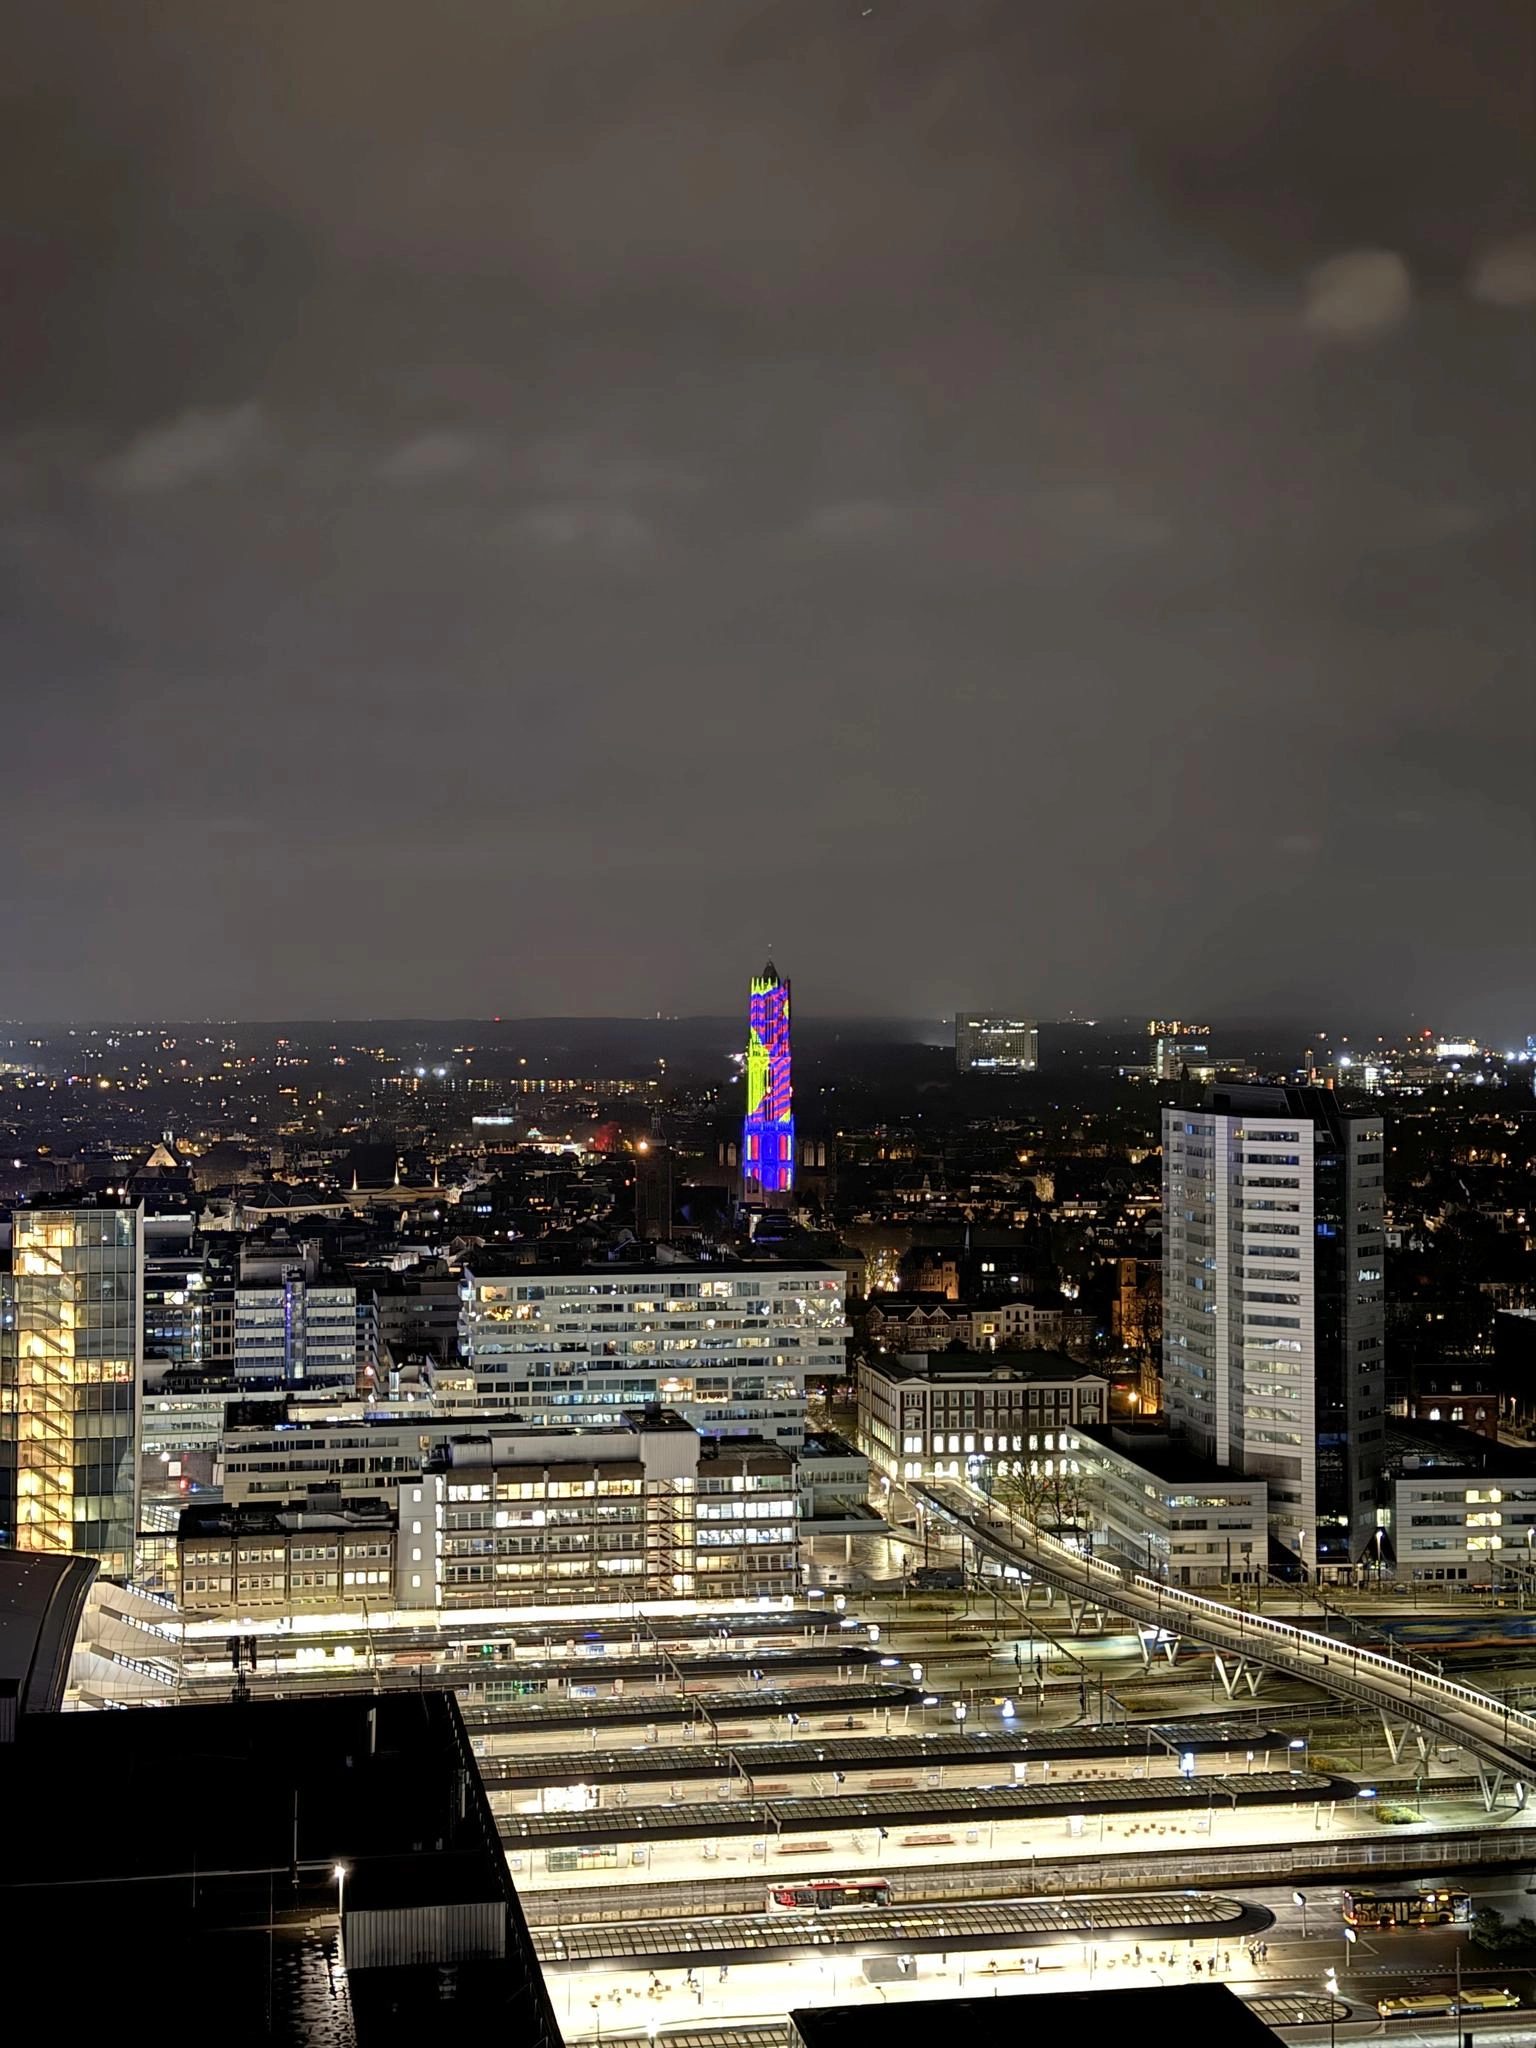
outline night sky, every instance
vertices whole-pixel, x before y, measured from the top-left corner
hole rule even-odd
[[[1495,1034],[1534,1029],[1532,348],[1536,327],[1533,29],[1521,0],[148,0],[18,0],[0,73],[0,584],[6,885],[0,892],[0,1013],[16,1016],[725,1012],[771,946],[807,1010],[920,1015],[967,1007],[1371,1016]]]

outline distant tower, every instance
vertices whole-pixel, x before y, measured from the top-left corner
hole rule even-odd
[[[753,1203],[789,1194],[793,1185],[795,1146],[791,1063],[790,988],[769,961],[762,975],[752,979],[746,1061],[746,1114],[743,1127],[742,1161],[743,1197]]]

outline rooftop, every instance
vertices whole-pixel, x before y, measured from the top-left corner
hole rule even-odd
[[[1041,1350],[986,1353],[950,1350],[932,1353],[909,1354],[872,1360],[872,1369],[895,1378],[931,1382],[1052,1383],[1100,1380],[1104,1376],[1062,1352]]]
[[[178,1534],[180,1541],[229,1536],[285,1535],[299,1533],[392,1531],[396,1524],[396,1512],[386,1499],[363,1496],[323,1508],[299,1504],[282,1507],[253,1503],[192,1505],[180,1511]]]
[[[1129,1459],[1139,1467],[1165,1482],[1197,1487],[1229,1489],[1235,1486],[1260,1487],[1266,1482],[1254,1475],[1241,1475],[1210,1460],[1204,1460],[1173,1439],[1162,1423],[1117,1423],[1106,1425],[1082,1426],[1079,1434]]]
[[[578,1260],[529,1260],[518,1256],[517,1247],[486,1246],[467,1252],[463,1265],[466,1275],[476,1278],[511,1276],[623,1281],[654,1280],[661,1283],[674,1278],[713,1278],[779,1272],[810,1272],[829,1277],[842,1277],[839,1269],[814,1258],[805,1260],[724,1258],[708,1261],[595,1262]]]
[[[1022,2037],[1043,2043],[1121,2039],[1142,2041],[1154,2048],[1181,2041],[1224,2048],[1275,2048],[1280,2039],[1225,1984],[1203,1984],[1069,1991],[828,2007],[792,2012],[791,2023],[805,2048],[930,2048],[936,2037],[963,2033],[973,2048],[1011,2048]]]
[[[521,2048],[559,2048],[559,2036],[456,1704],[450,1694],[424,1692],[28,1717],[15,1743],[0,1745],[0,1801],[28,1851],[0,1872],[0,1910],[17,1953],[58,1953],[58,1942],[86,1943],[93,1982],[143,1986],[146,1956],[180,2012],[215,2014],[221,2042],[286,2040],[346,2048],[473,2026],[477,2037],[515,2040]],[[13,1987],[9,2012],[20,2038],[31,2014],[57,2008],[59,1984],[45,1972]],[[345,1969],[337,1938],[344,1872]]]

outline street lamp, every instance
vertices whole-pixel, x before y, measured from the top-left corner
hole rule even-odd
[[[348,1865],[338,1861],[333,1868],[332,1875],[336,1882],[338,1894],[338,1924],[339,1934],[338,1943],[339,1955],[342,1967],[346,1968],[345,1946],[344,1909],[345,1884],[348,1873]]]
[[[1339,1985],[1335,1969],[1330,1965],[1325,1972],[1325,1992],[1328,1998],[1329,2014],[1330,2048],[1336,2048],[1336,2007],[1339,1991]]]
[[[957,1724],[963,1725],[967,1716],[967,1707],[963,1701],[956,1701],[954,1707],[954,1718]]]
[[[1291,1767],[1293,1774],[1306,1770],[1308,1761],[1308,1739],[1304,1737],[1290,1739],[1288,1746],[1292,1756]],[[1296,1760],[1296,1754],[1299,1750],[1303,1754],[1299,1766]]]

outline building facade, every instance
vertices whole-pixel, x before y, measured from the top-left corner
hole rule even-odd
[[[1009,1358],[949,1353],[860,1360],[856,1378],[859,1435],[873,1469],[893,1482],[965,1476],[983,1484],[998,1473],[1012,1473],[1031,1458],[1056,1455],[1059,1432],[1101,1422],[1107,1414],[1107,1381],[1066,1358],[1048,1355]]]
[[[762,1264],[667,1264],[645,1269],[540,1270],[487,1249],[466,1260],[461,1293],[460,1350],[481,1410],[517,1414],[536,1427],[602,1421],[627,1408],[657,1405],[675,1410],[704,1435],[758,1434],[792,1448],[803,1439],[805,1377],[837,1377],[845,1368],[844,1275],[829,1267]]]
[[[762,1202],[790,1195],[794,1184],[795,1160],[790,1002],[790,984],[780,978],[771,960],[761,976],[753,978],[750,992],[749,1033],[745,1064],[746,1110],[743,1127],[741,1167],[743,1195],[746,1202]]]
[[[991,1073],[1019,1073],[1036,1071],[1038,1064],[1038,1026],[1034,1021],[975,1013],[957,1013],[955,1021],[955,1049],[957,1069],[962,1072]]]
[[[237,1619],[296,1613],[429,1609],[444,1612],[686,1598],[728,1601],[783,1596],[797,1583],[796,1465],[788,1451],[759,1439],[706,1440],[666,1410],[615,1418],[609,1426],[555,1430],[446,1428],[414,1471],[376,1474],[373,1490],[323,1502],[254,1500],[185,1510],[177,1536],[182,1606],[189,1617]]]
[[[188,1507],[180,1516],[177,1539],[180,1608],[189,1619],[257,1620],[311,1613],[386,1612],[396,1605],[397,1512],[391,1501],[363,1499],[324,1509],[213,1505]]]
[[[1158,1082],[1208,1081],[1214,1078],[1209,1042],[1211,1036],[1209,1027],[1171,1019],[1151,1021],[1148,1026],[1151,1075]]]
[[[238,1380],[256,1385],[306,1386],[351,1391],[356,1382],[359,1362],[359,1310],[356,1288],[313,1283],[296,1270],[285,1274],[277,1285],[239,1286],[234,1295],[234,1373]]]
[[[622,1426],[560,1433],[540,1431],[455,1439],[424,1477],[424,1533],[435,1531],[439,1557],[438,1606],[599,1604],[617,1599],[744,1599],[788,1593],[795,1584],[797,1527],[794,1461],[787,1452],[760,1439],[706,1440],[665,1411],[630,1418]],[[411,1534],[403,1546],[402,1570],[411,1576],[428,1560]],[[425,1588],[407,1586],[413,1604]]]
[[[9,1247],[0,1247],[0,1548],[11,1547],[16,1543],[19,1394],[17,1359],[17,1336],[12,1257]]]
[[[16,1352],[16,1543],[19,1550],[78,1551],[98,1558],[105,1575],[131,1576],[138,1528],[137,1414],[142,1382],[143,1208],[99,1200],[88,1204],[41,1204],[14,1212],[12,1253]]]
[[[1373,1543],[1384,1434],[1383,1127],[1380,1117],[1343,1112],[1331,1091],[1306,1088],[1218,1088],[1163,1110],[1164,1244],[1163,1260],[1164,1396],[1171,1427],[1196,1455],[1234,1473],[1267,1480],[1272,1535],[1310,1571],[1348,1569]]]
[[[1435,1466],[1415,1474],[1399,1476],[1394,1487],[1393,1534],[1397,1576],[1411,1582],[1492,1584],[1505,1572],[1519,1575],[1528,1586],[1536,1567],[1536,1473],[1508,1478]],[[1376,1560],[1373,1552],[1364,1561],[1368,1566]]]
[[[1166,1433],[1137,1425],[1129,1428],[1102,1426],[1084,1431],[1079,1439],[1080,1489],[1097,1554],[1111,1553],[1174,1585],[1195,1586],[1249,1581],[1266,1571],[1268,1554],[1268,1504],[1266,1482],[1213,1472],[1173,1445]]]

